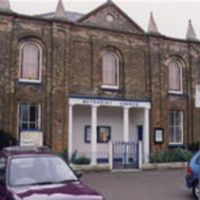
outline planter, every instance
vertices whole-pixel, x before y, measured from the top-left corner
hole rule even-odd
[[[109,165],[98,165],[94,166],[88,165],[78,165],[70,164],[70,166],[71,166],[73,170],[78,171],[86,171],[84,172],[91,171],[97,172],[100,171],[109,171]]]
[[[142,169],[146,170],[161,169],[182,169],[187,167],[187,162],[173,162],[171,163],[145,163],[142,165]]]

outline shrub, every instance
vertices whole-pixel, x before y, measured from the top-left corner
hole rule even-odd
[[[178,148],[171,151],[167,152],[156,152],[156,153],[152,155],[151,160],[152,163],[156,163],[173,162],[182,162],[190,160],[193,154],[192,153],[192,152]]]
[[[4,131],[5,130],[0,129],[0,150],[4,148],[5,147],[15,145],[17,144],[17,140],[12,136],[11,135],[11,134]]]
[[[163,163],[164,161],[165,155],[164,157],[164,152],[158,152],[154,153],[151,157],[151,162],[154,163]]]
[[[80,157],[75,159],[77,160],[74,161],[74,164],[80,165],[83,164],[90,164],[90,159],[83,156]]]
[[[58,153],[65,161],[68,161],[68,154],[67,150],[63,150],[65,151]]]
[[[85,157],[86,156],[81,156],[77,158],[77,151],[74,151],[72,155],[71,160],[72,163],[77,165],[86,164],[90,164],[90,159]]]
[[[198,151],[199,149],[200,151],[200,141],[195,141],[197,142],[192,142],[192,143],[188,145],[188,149],[194,153]]]
[[[182,157],[184,161],[188,161],[192,158],[193,154],[193,153],[187,150],[183,150],[183,152]]]

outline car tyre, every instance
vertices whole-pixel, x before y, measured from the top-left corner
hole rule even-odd
[[[198,199],[199,195],[199,182],[195,182],[194,186],[193,184],[192,192],[195,199]]]

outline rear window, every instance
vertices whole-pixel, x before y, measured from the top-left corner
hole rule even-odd
[[[6,165],[6,158],[4,157],[0,157],[0,170],[5,169]]]
[[[4,157],[0,157],[0,176],[4,175],[5,174],[6,164],[6,158]]]
[[[200,156],[198,156],[196,160],[196,164],[199,165],[200,165]]]

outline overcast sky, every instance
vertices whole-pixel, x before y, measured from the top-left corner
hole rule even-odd
[[[146,31],[148,26],[149,16],[150,12],[152,11],[159,30],[162,34],[173,37],[180,38],[185,38],[187,28],[188,24],[188,20],[191,19],[198,38],[200,39],[200,1],[183,1],[179,0],[175,1],[169,0],[171,1],[162,0],[158,1],[148,0],[113,0],[120,8],[140,26]],[[58,0],[10,0],[10,3],[13,10],[18,13],[31,15],[34,14],[38,14],[55,11]],[[83,13],[87,13],[91,11],[105,2],[107,0],[63,0],[64,4],[66,10],[79,12]]]

